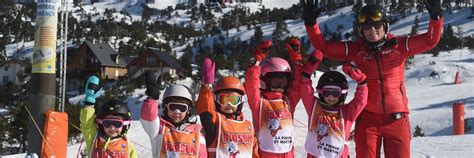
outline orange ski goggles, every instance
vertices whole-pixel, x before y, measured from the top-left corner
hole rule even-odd
[[[375,10],[375,12],[368,14],[370,13],[361,13],[358,17],[358,23],[360,24],[364,23],[369,19],[373,22],[377,22],[382,20],[383,16],[383,14],[381,10]]]
[[[230,94],[217,94],[216,97],[216,102],[222,106],[226,106],[228,104],[235,107],[242,103],[243,103],[243,97],[242,95]]]

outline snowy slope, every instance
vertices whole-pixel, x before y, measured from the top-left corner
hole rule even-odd
[[[474,52],[466,49],[441,53],[437,58],[430,55],[415,55],[415,65],[409,67],[405,74],[407,91],[409,99],[409,103],[412,131],[418,125],[428,137],[419,137],[413,138],[411,146],[412,157],[471,157],[474,153],[474,129],[463,136],[451,136],[452,126],[452,112],[451,107],[454,102],[461,101],[465,102],[465,117],[470,119],[469,124],[474,127],[474,95],[472,91],[474,87]],[[130,139],[135,143],[141,157],[151,157],[151,149],[149,140],[144,132],[138,119],[142,101],[145,99],[144,89],[138,89],[128,100],[134,119],[129,134]],[[337,25],[343,25],[343,32],[349,32],[352,27],[352,17],[350,8],[346,7],[337,11],[336,15],[321,15],[318,21],[322,29],[325,23],[331,31],[336,31]],[[295,149],[298,157],[305,157],[304,146],[307,116],[302,105],[298,105],[297,110],[295,124],[297,126],[295,138]],[[466,35],[474,35],[474,21],[466,18],[470,11],[465,9],[449,14],[445,14],[445,24],[449,23],[456,26],[461,26]],[[420,21],[420,32],[426,32],[428,15],[424,13],[417,13],[399,21],[391,26],[391,32],[397,35],[402,35],[409,32],[413,20],[417,14]],[[124,4],[118,3],[96,3],[87,10],[97,10],[111,7],[126,8],[135,12],[132,16],[133,20],[141,18],[140,7],[128,7]],[[303,37],[307,35],[302,20],[287,20],[289,35]],[[229,30],[229,39],[233,38],[248,39],[254,34],[253,30],[249,31],[243,26],[238,33],[235,29]],[[270,39],[275,24],[261,24],[265,39]],[[272,0],[277,2],[275,7],[288,7],[297,2],[297,0]],[[68,149],[68,157],[76,157],[80,144],[72,144]],[[463,83],[459,85],[453,85],[454,77],[457,70],[459,69]],[[251,113],[246,104],[243,110],[246,117],[250,119]],[[352,98],[355,83],[351,83],[351,90],[348,100]],[[260,6],[254,2],[247,4],[256,10]],[[188,79],[180,82],[187,85],[191,85],[192,81]],[[440,74],[433,77],[429,76],[434,70]],[[24,157],[24,154],[5,156],[6,157]],[[81,96],[69,101],[73,102],[80,102]],[[352,156],[354,153],[354,143],[350,142]],[[156,0],[164,3],[179,0]],[[313,81],[313,85],[316,85],[317,77]],[[429,65],[434,61],[436,65]],[[322,73],[317,73],[318,77]]]
[[[412,157],[446,157],[450,156],[461,157],[471,157],[474,153],[474,130],[469,131],[463,136],[451,136],[452,130],[452,112],[451,107],[454,102],[461,101],[465,102],[465,118],[470,118],[469,125],[474,126],[474,96],[472,92],[474,88],[474,53],[466,49],[447,52],[442,52],[437,58],[430,55],[419,55],[415,57],[415,66],[410,66],[410,69],[406,71],[406,85],[410,103],[409,103],[412,131],[413,132],[416,125],[420,126],[427,137],[413,137],[411,147]],[[128,136],[135,143],[141,157],[151,157],[151,149],[148,137],[146,137],[138,119],[142,102],[145,98],[144,93],[145,89],[138,89],[127,100],[134,116],[134,120]],[[305,157],[305,152],[303,147],[306,134],[306,124],[307,116],[300,101],[295,112],[295,123],[296,127],[295,142],[295,148],[297,157]],[[75,157],[79,148],[80,144],[75,144],[68,147],[68,157]],[[458,66],[460,69],[462,84],[454,85],[454,76]],[[355,83],[351,80],[348,101],[353,98]],[[251,112],[245,103],[243,111],[247,119],[251,120]],[[318,72],[313,80],[313,86],[317,85],[317,79],[322,73]],[[350,141],[351,155],[354,155],[354,142]],[[438,71],[440,75],[433,77],[428,75],[433,71]],[[182,84],[190,85],[192,81],[188,79],[180,82]],[[23,153],[18,155],[12,155],[7,157],[23,157]],[[436,65],[429,65],[430,61],[434,61]],[[77,99],[72,102],[77,102],[81,98]]]

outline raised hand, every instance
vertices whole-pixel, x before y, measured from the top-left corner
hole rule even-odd
[[[263,61],[263,59],[265,59],[267,55],[268,54],[270,53],[272,46],[272,41],[268,40],[264,40],[266,41],[262,41],[254,52],[253,55],[256,61]]]
[[[84,104],[87,105],[93,105],[96,103],[96,99],[100,94],[102,92],[103,88],[99,86],[100,79],[96,76],[92,76],[88,78],[88,79],[85,86],[85,95]]]
[[[160,93],[160,89],[162,88],[161,79],[161,75],[157,77],[154,72],[153,72],[149,70],[149,71],[146,72],[146,76],[145,80],[146,84],[146,91],[145,93],[151,98],[155,99],[159,99]]]
[[[209,58],[205,58],[203,62],[202,68],[203,82],[205,84],[213,84],[215,79],[215,63]]]
[[[438,20],[440,17],[441,19],[442,13],[441,4],[440,0],[424,0],[423,2],[430,15],[431,19]]]
[[[319,0],[301,0],[301,2],[303,9],[303,19],[305,23],[305,25],[310,26],[312,26],[316,24],[316,21],[321,11],[318,7]]]
[[[317,50],[315,50],[309,57],[304,64],[303,69],[302,67],[303,76],[309,78],[312,73],[318,68],[323,58],[323,53],[321,51]]]
[[[293,63],[301,63],[302,61],[302,57],[300,51],[300,45],[301,47],[300,41],[296,38],[292,38],[288,40],[285,45],[288,51],[290,58]]]
[[[347,62],[343,65],[342,69],[344,73],[345,73],[354,80],[360,85],[362,85],[366,83],[367,82],[366,77],[366,76],[360,69],[348,62]]]

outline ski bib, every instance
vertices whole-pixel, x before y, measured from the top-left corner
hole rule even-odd
[[[163,130],[162,141],[160,153],[160,157],[167,158],[196,158],[198,157],[199,145],[199,131],[189,132],[179,131],[164,127]]]
[[[344,124],[344,120],[342,116],[342,112],[336,113],[329,113],[325,112],[317,102],[311,114],[305,146],[306,151],[312,155],[318,157],[338,157],[343,150],[345,142]]]
[[[129,157],[128,153],[129,147],[128,141],[126,137],[124,137],[113,139],[108,142],[107,141],[107,140],[102,137],[96,135],[96,139],[94,139],[94,140],[91,152],[91,158],[127,158]],[[103,147],[106,146],[105,148]]]
[[[209,152],[216,152],[216,158],[251,158],[253,153],[254,139],[254,134],[253,124],[247,120],[240,121],[224,118],[226,117],[218,113],[219,125],[217,147],[215,148],[208,148]]]
[[[292,149],[293,145],[293,118],[288,105],[283,99],[271,100],[261,99],[260,108],[259,128],[258,135],[259,148],[264,151],[272,153],[284,153],[288,152]]]

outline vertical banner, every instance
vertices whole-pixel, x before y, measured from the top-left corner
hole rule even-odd
[[[32,73],[55,74],[56,70],[56,52],[57,30],[57,24],[58,19],[57,15],[59,3],[59,0],[37,0],[37,17],[36,22],[35,43],[33,57]]]

